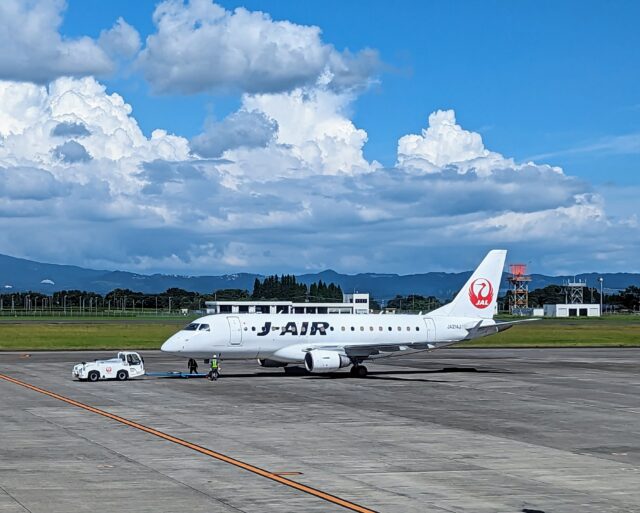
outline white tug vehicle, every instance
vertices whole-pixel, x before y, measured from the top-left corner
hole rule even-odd
[[[89,362],[83,362],[74,366],[72,374],[74,378],[84,381],[96,382],[100,379],[114,379],[122,381],[135,377],[141,376],[145,374],[144,361],[140,354],[136,352],[121,351],[117,353],[116,357],[104,360],[96,360]]]

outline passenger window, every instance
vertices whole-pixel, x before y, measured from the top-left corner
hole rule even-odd
[[[402,328],[399,326],[397,328],[398,331],[401,331]]]
[[[257,330],[256,329],[255,326],[252,326],[251,329],[253,331]]]
[[[352,325],[351,330],[351,331],[355,331],[355,329]]]
[[[407,331],[410,331],[411,328],[407,326],[406,330],[407,328]]]
[[[364,329],[364,326],[361,326],[360,329],[360,331],[364,331],[365,327]]]
[[[388,331],[392,331],[392,327],[388,327]]]
[[[200,331],[210,331],[210,328],[208,324],[201,324],[199,328]]]
[[[345,331],[346,329],[343,325],[341,328],[341,331]]]
[[[381,326],[379,326],[379,331],[383,331],[383,327]]]
[[[191,323],[184,328],[185,331],[196,331],[198,328],[199,324],[195,323]]]
[[[374,327],[372,326],[371,325],[369,329],[371,330],[369,331],[374,331]]]
[[[420,328],[418,327],[415,328],[416,331],[420,331]]]

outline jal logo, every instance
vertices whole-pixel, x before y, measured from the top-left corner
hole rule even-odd
[[[471,302],[476,308],[483,309],[488,307],[491,303],[493,296],[493,289],[489,280],[482,278],[478,278],[472,282],[469,288],[469,297]]]

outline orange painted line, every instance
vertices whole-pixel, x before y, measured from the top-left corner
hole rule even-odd
[[[308,494],[355,512],[362,513],[377,513],[376,511],[362,506],[306,485],[299,483],[245,462],[181,439],[160,431],[97,408],[91,406],[3,374],[0,374],[0,378],[4,380],[88,411],[150,434],[229,464]]]

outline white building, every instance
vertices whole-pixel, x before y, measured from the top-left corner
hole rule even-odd
[[[573,304],[560,304],[544,305],[544,317],[599,317],[601,314],[599,304],[585,304],[575,303]]]
[[[233,301],[206,301],[205,305],[207,314],[244,313],[258,313],[277,314],[281,313],[294,314],[365,314],[369,313],[369,294],[356,293],[356,294],[343,294],[343,303],[320,303],[281,301],[270,300],[262,301],[256,301],[252,300],[244,301],[237,300]]]

